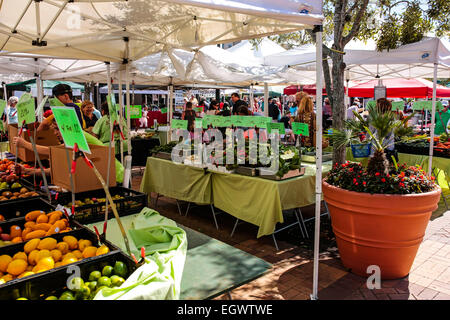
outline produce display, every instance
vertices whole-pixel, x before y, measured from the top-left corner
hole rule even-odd
[[[151,139],[155,134],[156,136],[156,132],[146,132],[142,133],[138,133],[133,136],[133,139]]]
[[[2,193],[2,190],[6,190],[0,188],[0,192],[1,192],[0,196],[0,201],[5,201],[19,199],[31,197],[36,197],[40,195],[37,192],[28,190],[27,188],[23,187],[18,191],[14,191],[16,192],[10,191],[3,191]]]
[[[8,230],[3,230],[1,226],[0,227],[1,240],[0,241],[0,247],[13,243],[17,243],[36,238],[39,238],[52,235],[57,233],[66,232],[72,230],[69,226],[69,222],[63,215],[62,211],[53,211],[46,214],[44,211],[38,210],[29,212],[25,216],[25,222],[22,226],[18,225],[11,225]]]
[[[171,153],[173,148],[179,143],[175,141],[173,141],[163,145],[154,147],[154,148],[149,151],[149,155],[151,156],[160,152],[169,153],[169,154]]]
[[[398,152],[414,154],[423,155],[429,155],[430,139],[427,135],[414,135],[414,136],[402,139],[397,141],[395,145]],[[441,157],[450,157],[450,135],[444,133],[439,136],[435,136],[433,142],[434,142],[433,155]]]
[[[37,273],[45,271],[82,260],[88,258],[105,254],[111,250],[104,244],[98,247],[94,246],[90,240],[84,239],[78,239],[73,236],[69,235],[63,237],[59,243],[55,238],[49,237],[41,239],[35,238],[27,241],[24,246],[22,251],[17,252],[12,256],[4,254],[0,256],[0,285],[17,278],[22,278],[33,275]]]
[[[75,208],[83,207],[84,206],[97,204],[104,203],[106,202],[106,198],[97,198],[93,197],[95,198],[86,198],[83,200],[75,200]],[[115,196],[111,196],[113,200],[113,201],[118,200],[120,200],[126,198],[120,195],[113,195]],[[72,206],[72,202],[70,202],[65,206],[70,209]]]
[[[127,265],[122,261],[115,261],[115,263],[107,265],[100,269],[91,272],[85,276],[72,278],[68,285],[70,287],[58,290],[50,295],[44,296],[44,300],[92,300],[98,292],[104,288],[109,288],[120,287],[125,281],[129,274]],[[27,298],[22,297],[22,300]]]

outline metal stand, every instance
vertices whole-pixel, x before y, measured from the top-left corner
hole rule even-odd
[[[217,230],[219,230],[218,223],[216,217],[216,215],[220,214],[220,212],[215,213],[214,207],[211,203],[210,206],[212,212],[213,216],[213,217],[215,224]],[[191,202],[188,202],[188,205],[185,215],[186,217],[188,213],[190,208],[191,208]],[[193,205],[194,208],[197,205]]]

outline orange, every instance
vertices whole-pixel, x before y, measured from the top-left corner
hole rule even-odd
[[[0,272],[6,272],[7,268],[9,264],[13,259],[8,255],[4,255],[0,256]]]
[[[8,266],[7,271],[10,274],[14,276],[17,276],[26,271],[27,266],[28,266],[27,262],[21,259],[18,259],[11,261]]]
[[[27,241],[25,245],[24,246],[24,252],[28,254],[29,253],[37,248],[41,240],[39,239],[32,239],[28,241]]]

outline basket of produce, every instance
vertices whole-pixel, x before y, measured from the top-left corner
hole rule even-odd
[[[75,195],[75,214],[74,219],[80,223],[87,224],[104,220],[106,196],[103,189],[95,190],[77,193]],[[140,212],[147,204],[148,199],[146,194],[130,189],[118,186],[109,188],[110,193],[116,206],[118,214],[122,216],[134,214]],[[70,212],[72,205],[72,196],[70,192],[60,193],[54,203],[54,205],[61,205],[66,207]],[[114,217],[109,203],[109,216]]]
[[[254,167],[241,166],[237,166],[235,170],[235,173],[247,176],[255,176],[259,175],[259,173],[258,168]]]
[[[0,247],[26,241],[38,237],[38,238],[58,233],[66,232],[78,227],[79,227],[79,224],[68,220],[66,216],[60,211],[49,210],[47,213],[41,210],[32,210],[23,217],[11,219],[0,222]]]
[[[115,251],[93,258],[87,258],[77,263],[80,272],[78,277],[73,276],[67,266],[62,267],[55,269],[49,274],[41,274],[32,278],[27,281],[13,283],[4,288],[0,288],[0,300],[7,300],[25,299],[30,300],[91,300],[101,288],[106,287],[112,288],[120,286],[128,277],[132,273],[136,270],[137,266],[131,258],[120,251]],[[69,282],[69,277],[72,277]]]
[[[96,234],[81,225],[77,229],[41,238],[37,237],[27,241],[5,246],[0,248],[0,271],[3,275],[0,279],[0,289],[15,284],[28,281],[28,280],[36,277],[47,276],[51,277],[54,270],[60,269],[70,264],[77,264],[85,259],[96,257],[120,249],[106,240],[100,243]]]
[[[153,157],[159,158],[167,160],[171,160],[171,156],[172,150],[178,143],[179,142],[173,141],[165,145],[159,146],[157,146],[150,150],[149,155]]]
[[[2,221],[20,217],[24,217],[25,215],[31,211],[38,209],[43,211],[48,212],[55,210],[56,208],[42,198],[25,198],[23,199],[19,199],[16,201],[12,201],[0,202],[0,221]]]
[[[310,163],[314,163],[316,162],[316,158],[315,147],[302,147],[301,150],[302,152],[301,157],[301,161],[307,162]],[[330,152],[323,152],[322,155],[322,162],[331,161],[333,156],[334,155]]]

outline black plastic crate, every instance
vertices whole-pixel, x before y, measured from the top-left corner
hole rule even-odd
[[[4,216],[5,220],[13,219],[14,218],[23,217],[29,212],[35,210],[41,210],[47,212],[54,211],[56,207],[52,205],[47,201],[38,197],[32,197],[30,198],[26,198],[8,201],[0,202],[0,214]]]
[[[63,237],[68,236],[74,236],[78,240],[83,239],[90,240],[94,246],[98,247],[102,244],[104,244],[109,248],[110,252],[116,251],[120,251],[120,248],[110,242],[106,240],[99,242],[96,234],[87,228],[80,224],[75,221],[71,222],[76,224],[76,229],[68,232],[60,233],[48,236],[55,239],[59,242],[63,240]],[[12,280],[0,285],[0,289],[2,288],[9,287],[18,283],[27,281],[31,279],[45,275],[49,275],[51,277],[53,272],[71,265],[75,265],[83,261],[83,260],[72,263],[35,274],[25,277]],[[0,247],[0,256],[5,254],[11,256],[11,257],[18,252],[24,251],[24,247],[27,242],[23,242],[14,244],[3,247]],[[89,259],[96,259],[97,257],[86,258]],[[41,240],[49,237],[42,237]]]
[[[147,207],[148,199],[147,194],[142,193],[128,188],[118,186],[109,188],[109,191],[112,197],[119,195],[125,198],[114,200],[119,216],[124,216],[139,213],[143,208]],[[98,203],[84,205],[75,207],[75,215],[74,219],[83,224],[88,224],[104,220],[105,208],[105,202],[96,202]],[[81,200],[82,201],[87,198],[91,199],[94,198],[105,198],[106,196],[103,189],[96,190],[78,193],[75,194],[75,201]],[[72,194],[69,192],[65,193],[59,193],[57,199],[51,202],[55,205],[59,204],[64,206],[69,204],[72,200]],[[113,213],[110,207],[108,215],[112,217]]]
[[[7,220],[0,222],[0,230],[2,230],[1,234],[2,233],[9,233],[10,227],[14,225],[20,226],[22,231],[25,229],[24,225],[27,221],[26,222],[25,217],[18,217],[20,218],[15,218]],[[69,219],[69,227],[73,229],[74,230],[82,227],[80,224],[72,219]],[[11,243],[13,244],[8,244],[0,247],[1,248],[12,245],[15,245],[15,243]],[[46,213],[50,212],[51,211],[47,211]]]
[[[46,297],[53,295],[59,297],[62,292],[67,289],[67,281],[69,277],[73,275],[73,269],[68,269],[68,266],[75,265],[79,267],[81,278],[85,280],[93,270],[100,270],[107,265],[112,265],[117,261],[122,261],[127,265],[128,271],[128,277],[138,267],[132,259],[121,251],[115,251],[107,254],[96,257],[88,258],[73,264],[60,267],[51,272],[45,273],[39,273],[37,277],[30,278],[26,281],[18,282],[12,284],[7,287],[0,287],[0,300],[14,300],[20,297],[24,297],[30,300],[42,300]]]

